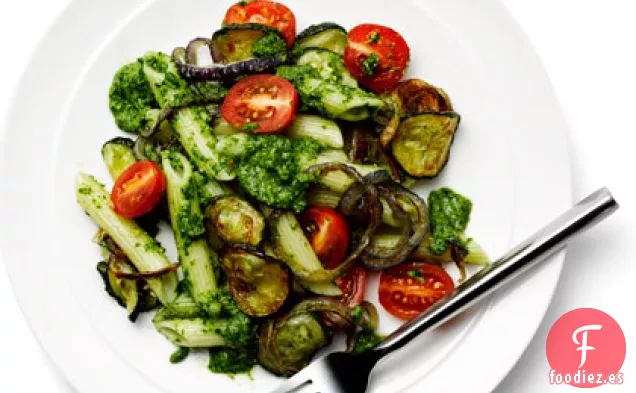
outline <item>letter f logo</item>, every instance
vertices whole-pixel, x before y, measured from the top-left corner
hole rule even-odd
[[[572,341],[576,344],[581,346],[577,348],[577,351],[581,351],[581,361],[579,369],[586,363],[587,351],[595,350],[596,348],[587,345],[588,341],[588,331],[593,330],[601,330],[602,325],[588,325],[578,328],[580,329],[575,330],[572,336]],[[577,337],[579,333],[582,333],[582,338],[580,343]]]

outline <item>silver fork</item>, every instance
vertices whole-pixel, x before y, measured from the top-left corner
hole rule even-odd
[[[301,390],[313,393],[366,393],[370,374],[380,359],[404,346],[417,336],[446,322],[565,247],[569,240],[598,223],[617,210],[619,206],[607,189],[602,189],[585,199],[491,265],[485,268],[457,288],[452,295],[437,303],[423,314],[399,328],[373,350],[359,355],[341,352],[332,353],[318,359],[285,382],[271,393],[289,393]]]

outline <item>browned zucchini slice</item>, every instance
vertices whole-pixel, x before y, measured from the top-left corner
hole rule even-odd
[[[310,48],[319,48],[326,49],[338,54],[343,55],[347,44],[348,34],[346,29],[339,25],[331,22],[327,22],[316,25],[312,25],[298,35],[296,39],[297,45],[301,48],[305,49]]]
[[[397,92],[394,91],[381,97],[385,103],[385,106],[376,112],[375,120],[384,127],[381,132],[379,140],[383,148],[387,148],[395,136],[400,123],[402,112],[402,102]]]
[[[412,79],[400,83],[394,90],[401,102],[402,117],[407,117],[426,112],[448,112],[453,111],[452,104],[448,95],[443,89],[436,87],[422,80],[416,79]]]
[[[283,265],[276,260],[248,247],[232,247],[225,252],[221,258],[221,266],[227,276],[229,287],[239,309],[246,314],[253,317],[265,317],[277,312],[285,302],[290,290],[290,275]]]
[[[454,112],[446,112],[442,113],[424,113],[408,118],[401,123],[396,136],[392,143],[392,152],[395,159],[409,175],[419,178],[431,178],[437,176],[443,169],[448,160],[451,146],[460,121],[460,116]]]
[[[399,125],[400,119],[404,117],[410,117],[421,113],[430,112],[449,112],[454,110],[448,94],[442,89],[434,86],[422,80],[416,79],[411,79],[406,81],[399,83],[392,92],[382,97],[386,104],[383,110],[379,111],[380,119],[376,113],[376,118],[384,127],[380,136],[380,141],[383,147],[388,147],[395,136]]]
[[[213,59],[216,63],[227,64],[248,60],[254,57],[252,50],[255,42],[267,35],[271,33],[277,33],[277,30],[264,25],[251,24],[241,24],[229,25],[214,33],[212,38],[211,49]]]
[[[265,224],[262,214],[247,202],[235,196],[228,196],[218,199],[208,210],[208,216],[217,235],[224,241],[230,244],[246,244],[254,246],[258,245],[262,241]]]

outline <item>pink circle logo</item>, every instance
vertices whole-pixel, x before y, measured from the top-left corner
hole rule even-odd
[[[571,311],[559,318],[552,327],[548,335],[546,345],[546,355],[551,368],[549,376],[550,384],[566,384],[581,388],[590,388],[608,384],[623,384],[623,376],[621,370],[626,354],[626,342],[624,334],[618,323],[609,315],[597,309],[584,308]]]

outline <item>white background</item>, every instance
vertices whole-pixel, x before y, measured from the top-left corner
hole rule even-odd
[[[545,353],[545,340],[551,325],[567,311],[582,307],[598,308],[612,315],[623,328],[628,342],[627,357],[624,367],[626,385],[597,388],[601,392],[636,392],[636,369],[634,340],[636,336],[636,284],[634,278],[636,259],[636,242],[633,225],[636,221],[636,122],[630,118],[636,114],[636,3],[632,0],[502,0],[526,31],[543,60],[571,125],[569,133],[575,181],[575,196],[579,198],[601,186],[608,186],[622,205],[620,213],[579,240],[570,248],[565,268],[552,305],[532,344],[515,368],[498,389],[496,393],[562,392],[576,390],[570,387],[548,385],[548,369]],[[0,393],[27,392],[70,393],[70,389],[50,366],[34,339],[19,310],[4,269],[0,270]],[[0,50],[3,54],[0,60],[0,119],[2,123],[19,76],[36,45],[69,0],[28,0],[14,1],[0,0]],[[1,192],[11,192],[4,184]]]

